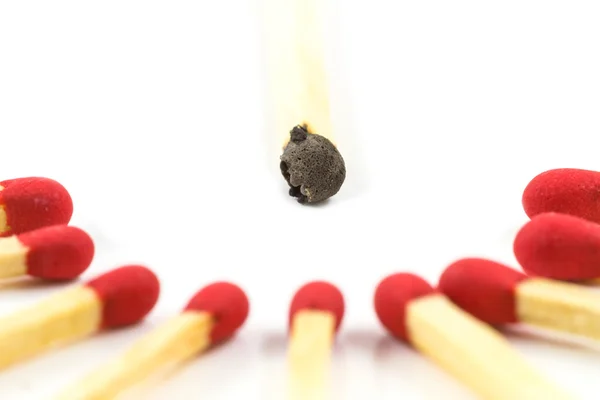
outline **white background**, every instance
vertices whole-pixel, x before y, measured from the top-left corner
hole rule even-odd
[[[284,364],[286,311],[295,289],[310,279],[329,279],[345,293],[347,311],[335,358],[335,388],[339,399],[472,399],[471,395],[426,359],[387,338],[373,314],[372,297],[375,286],[386,274],[403,270],[417,272],[433,283],[447,264],[461,256],[486,256],[515,265],[510,246],[515,232],[526,219],[520,203],[523,188],[536,173],[554,167],[600,168],[597,140],[600,129],[600,5],[593,1],[356,1],[334,2],[329,22],[334,112],[338,145],[347,162],[348,178],[341,192],[324,207],[301,207],[290,196],[278,170],[278,135],[268,132],[263,58],[256,6],[254,0],[186,1],[87,1],[0,1],[0,179],[39,175],[57,179],[69,189],[76,205],[72,223],[88,230],[97,243],[97,257],[84,278],[125,263],[143,263],[154,269],[163,281],[161,300],[145,324],[128,330],[107,334],[43,356],[0,373],[1,399],[43,399],[178,311],[195,291],[215,279],[229,279],[243,286],[251,300],[251,316],[235,341],[193,363],[150,392],[157,399],[283,398],[277,375]],[[510,339],[531,362],[581,398],[597,400],[600,387],[600,355],[594,350],[511,335]],[[0,310],[9,313],[61,288],[1,287]]]

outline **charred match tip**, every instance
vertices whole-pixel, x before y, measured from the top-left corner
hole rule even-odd
[[[340,153],[334,145],[325,137],[309,132],[305,126],[295,126],[290,133],[290,140],[280,158],[280,165],[281,171],[290,188],[289,192],[290,196],[296,197],[299,203],[316,203],[327,199],[335,195],[340,189],[345,179],[346,173],[345,163]]]

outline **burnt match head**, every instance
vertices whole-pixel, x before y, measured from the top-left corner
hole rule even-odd
[[[280,167],[283,175],[290,187],[289,196],[296,197],[299,203],[317,203],[335,195],[340,189],[345,179],[346,171],[344,160],[335,146],[326,138],[317,134],[308,132],[307,128],[302,126],[295,126],[290,133],[290,140],[280,158]]]

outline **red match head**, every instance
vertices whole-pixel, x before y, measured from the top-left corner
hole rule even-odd
[[[159,297],[160,285],[157,276],[149,269],[143,266],[131,265],[114,269],[89,281],[85,284],[95,291],[103,305],[103,318],[100,328],[116,328],[136,323],[143,319],[154,307]]]
[[[243,290],[235,284],[227,282],[216,282],[205,287],[196,293],[188,303],[183,311],[201,311],[210,313],[213,317],[216,323],[211,332],[211,343],[217,343],[223,341],[234,335],[247,319],[249,312],[249,302],[247,297]]]
[[[550,170],[537,175],[525,188],[522,199],[524,210],[529,217],[548,212],[555,212],[577,216],[600,224],[600,201],[598,197],[600,190],[600,173],[595,171],[567,168]]]
[[[26,259],[27,273],[35,277],[50,280],[69,280],[77,277],[89,267],[93,259],[95,250],[94,243],[89,235],[81,229],[72,226],[62,225],[57,225],[39,229],[18,235],[17,238],[21,244],[28,248]]]
[[[586,280],[600,277],[600,225],[584,219],[564,214],[552,213],[544,213],[536,216],[523,226],[516,236],[513,245],[514,254],[525,272],[529,274],[560,280]]]
[[[392,335],[401,340],[410,342],[409,334],[406,328],[406,311],[408,304],[412,301],[424,296],[430,295],[436,292],[434,288],[426,281],[419,276],[409,273],[396,273],[385,278],[379,283],[375,291],[374,298],[374,308],[379,319],[382,324]]]
[[[65,188],[60,183],[47,178],[31,177],[0,181],[0,206],[6,214],[6,226],[0,226],[0,237],[23,233],[43,227],[69,223],[73,212],[73,205],[71,197]]]
[[[345,310],[345,304],[343,296],[340,290],[332,284],[324,281],[313,281],[302,286],[295,294],[291,302],[289,312],[289,319],[288,324],[291,326],[296,313],[303,310],[312,310],[329,312],[335,316],[335,331],[338,331],[342,321]]]
[[[529,278],[520,272],[499,263],[485,259],[473,258],[466,258],[457,261],[447,267],[440,278],[438,289],[454,303],[462,309],[483,321],[493,325],[512,323],[517,323],[515,295],[515,288],[522,281]]]

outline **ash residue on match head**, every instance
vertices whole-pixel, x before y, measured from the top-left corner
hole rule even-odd
[[[299,203],[317,203],[335,195],[340,189],[345,179],[346,171],[344,160],[335,146],[325,137],[307,131],[306,127],[295,126],[290,133],[290,140],[280,158],[280,167],[283,175],[290,187],[289,196],[296,197]]]

